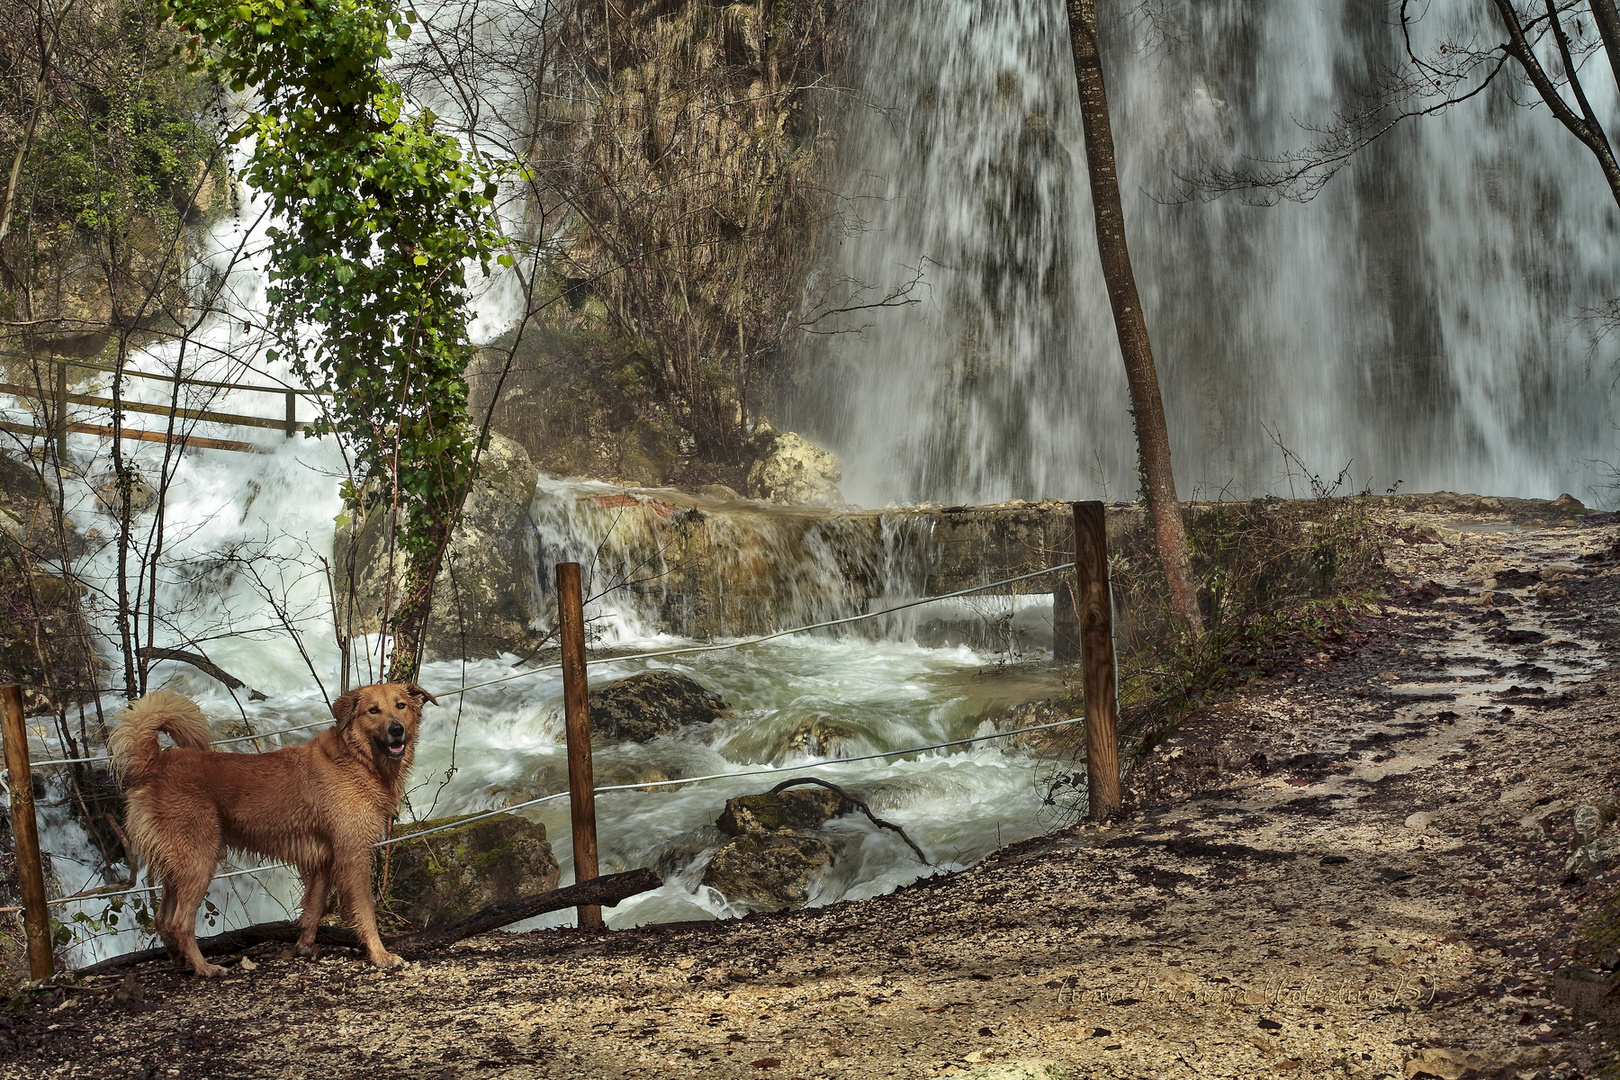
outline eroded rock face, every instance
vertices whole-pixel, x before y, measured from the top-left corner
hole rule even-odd
[[[810,506],[841,507],[845,502],[836,484],[842,479],[841,466],[834,455],[792,432],[777,432],[762,420],[756,428],[752,443],[758,449],[759,458],[749,470],[747,484],[749,497],[775,502]]]
[[[442,926],[463,919],[490,905],[557,888],[560,870],[542,825],[517,815],[503,815],[393,845],[389,852],[388,895],[393,914],[420,927]],[[422,822],[402,827],[401,832],[420,831],[442,824],[443,820]]]
[[[643,742],[678,731],[693,724],[713,722],[728,706],[723,699],[687,677],[669,671],[655,671],[640,674],[593,690],[587,699],[592,732],[605,737]]]
[[[93,698],[102,664],[93,645],[93,637],[83,606],[89,591],[77,578],[61,576],[52,563],[84,552],[86,542],[67,519],[59,520],[52,507],[56,495],[41,480],[36,465],[0,454],[0,681],[21,685],[26,713],[37,715]]]
[[[427,660],[475,658],[538,647],[538,637],[530,627],[537,613],[535,529],[529,512],[539,474],[523,449],[513,441],[492,433],[436,586],[425,639]],[[382,631],[384,597],[398,597],[405,563],[399,553],[393,558],[393,590],[388,589],[389,528],[379,514],[339,530],[334,547],[340,574],[347,576],[352,568],[352,596],[349,581],[339,581],[339,621],[348,636]]]

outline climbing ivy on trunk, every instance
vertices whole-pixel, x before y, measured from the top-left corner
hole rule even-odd
[[[432,111],[414,107],[384,70],[393,42],[408,37],[413,19],[387,0],[173,0],[172,16],[188,34],[192,65],[212,67],[235,91],[253,90],[256,102],[234,136],[252,142],[246,180],[269,197],[277,223],[271,229],[270,318],[302,379],[335,392],[334,407],[316,431],[337,433],[353,455],[355,477],[343,489],[355,513],[387,511],[406,561],[404,578],[390,617],[393,648],[389,678],[409,679],[419,666],[422,633],[445,548],[476,466],[479,437],[467,414],[464,372],[473,353],[466,326],[467,266],[507,260],[491,212],[500,166],[436,129]]]

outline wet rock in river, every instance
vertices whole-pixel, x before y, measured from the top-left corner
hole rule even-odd
[[[408,833],[422,832],[444,822],[426,821],[405,826],[395,835],[405,836],[388,851],[388,911],[421,928],[448,924],[471,915],[489,905],[557,888],[560,869],[548,842],[544,826],[514,814],[505,814],[412,839]]]
[[[691,679],[673,672],[655,671],[641,674],[595,689],[589,694],[588,707],[593,732],[606,737],[646,742],[661,735],[671,734],[693,724],[712,722],[729,706],[719,695],[707,690]]]
[[[734,836],[794,830],[811,830],[819,828],[828,820],[850,810],[852,804],[839,792],[824,787],[790,789],[728,799],[724,811],[716,823],[723,833]]]
[[[801,721],[788,737],[789,749],[819,756],[831,755],[839,745],[853,739],[856,733],[852,728],[826,717],[814,716]]]
[[[787,907],[803,904],[808,898],[810,884],[817,874],[831,865],[834,857],[834,847],[827,839],[804,832],[783,831],[750,834],[733,838],[715,853],[704,873],[703,884],[716,889],[729,899],[742,900],[763,907]]]
[[[814,877],[831,865],[838,851],[832,842],[814,832],[832,818],[854,809],[855,804],[840,791],[821,787],[794,788],[729,799],[716,825],[731,838],[713,855],[702,881],[732,900],[742,900],[761,907],[789,907],[805,903]]]

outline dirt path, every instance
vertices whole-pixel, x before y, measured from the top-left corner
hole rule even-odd
[[[1010,848],[969,871],[874,900],[742,921],[586,936],[574,930],[482,939],[390,975],[339,957],[316,963],[270,958],[212,984],[154,968],[61,993],[0,1023],[0,1077],[372,1077],[473,1078],[1002,1076],[1149,1077],[1601,1076],[1620,1031],[1550,1001],[1552,974],[1563,966],[1591,964],[1579,925],[1620,882],[1615,863],[1567,872],[1580,806],[1616,806],[1620,759],[1620,550],[1612,517],[1565,527],[1411,519],[1393,557],[1406,585],[1364,625],[1365,642],[1348,658],[1322,657],[1200,717],[1159,746],[1130,782],[1138,804],[1128,820],[1107,830],[1073,829]]]

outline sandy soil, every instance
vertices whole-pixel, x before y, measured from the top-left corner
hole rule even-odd
[[[717,924],[589,935],[575,930],[486,937],[388,974],[336,955],[314,963],[259,955],[216,983],[153,967],[50,992],[0,1022],[0,1077],[373,1077],[472,1078],[1026,1076],[1121,1077],[1595,1077],[1615,1060],[1616,1026],[1552,1001],[1557,971],[1600,964],[1581,928],[1620,880],[1615,863],[1567,871],[1580,806],[1616,806],[1620,759],[1620,538],[1613,517],[1560,523],[1407,518],[1391,556],[1405,583],[1367,617],[1347,655],[1322,654],[1197,717],[1157,748],[1130,780],[1132,813],[1110,828],[1077,827],[1007,849],[969,871],[869,901]]]

